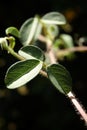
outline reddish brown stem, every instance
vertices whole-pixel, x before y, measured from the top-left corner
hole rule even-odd
[[[80,114],[83,120],[84,120],[86,124],[87,126],[87,115],[83,107],[82,106],[77,100],[72,92],[69,92],[67,95],[77,110]]]
[[[85,122],[87,125],[87,115],[81,104],[79,103],[72,92],[70,91],[67,95],[77,110],[78,111]],[[39,40],[44,41],[47,45],[48,54],[50,59],[51,64],[56,63],[56,58],[52,49],[52,45],[51,47],[52,44],[50,43],[51,41],[46,39],[44,36],[40,35]],[[63,54],[61,53],[65,54],[66,53],[78,51],[79,52],[83,51],[87,51],[87,47],[82,46],[70,48],[63,50],[59,50],[58,55],[59,57],[59,53]],[[46,73],[46,72],[41,71],[40,73],[44,76],[48,78],[47,74]]]

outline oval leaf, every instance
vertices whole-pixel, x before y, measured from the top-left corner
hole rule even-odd
[[[60,37],[64,42],[65,47],[68,48],[75,46],[74,45],[73,39],[70,35],[66,34],[61,34]]]
[[[59,32],[59,29],[57,25],[48,24],[50,25],[48,25],[47,23],[46,27],[47,29],[48,37],[50,37],[53,41],[55,37],[58,36]]]
[[[20,40],[23,45],[29,45],[32,41],[34,37],[35,41],[36,39],[40,33],[41,31],[41,27],[42,27],[40,23],[39,22],[38,18],[36,16],[35,18],[31,18],[25,21],[21,27],[20,30]]]
[[[65,67],[59,64],[53,64],[49,66],[48,66],[47,70],[48,76],[51,81],[53,84],[61,93],[66,94],[70,92],[71,91],[72,81],[70,74],[66,69]]]
[[[65,18],[61,13],[57,12],[51,12],[49,13],[48,13],[42,17],[41,21],[42,19],[42,23],[43,22],[46,24],[53,24],[62,25],[66,23],[66,19]]]
[[[31,80],[36,76],[37,76],[40,71],[42,67],[42,62],[39,61],[34,59],[30,59],[32,60],[20,61],[12,65],[8,70],[5,77],[5,82],[7,86],[7,88],[12,89],[17,88],[25,84]]]
[[[35,46],[31,45],[29,46],[22,47],[19,51],[18,50],[19,55],[23,56],[25,59],[37,59],[43,61],[45,60],[45,57],[43,51],[39,48]]]
[[[30,34],[33,22],[33,18],[29,18],[31,19],[26,20],[22,25],[19,31],[20,31],[20,40],[23,45],[25,45],[29,44],[28,42],[28,38],[29,40],[30,38],[29,43],[32,39],[32,35],[33,37],[32,33],[30,37]]]
[[[19,32],[17,28],[13,27],[8,27],[5,31],[7,35],[10,34],[19,38]]]

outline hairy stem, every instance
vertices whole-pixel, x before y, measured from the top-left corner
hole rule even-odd
[[[81,105],[77,100],[72,92],[69,92],[67,95],[77,110],[81,116],[84,120],[87,126],[87,115],[85,111]]]
[[[87,125],[87,115],[85,111],[80,104],[76,99],[72,92],[69,92],[67,95],[74,105],[77,110],[80,114],[81,116],[84,120]],[[55,62],[57,61],[53,51],[52,48],[52,46],[50,45],[52,45],[50,40],[46,39],[44,36],[40,36],[39,39],[40,40],[46,42],[47,46],[47,49],[51,64],[57,63]],[[24,58],[17,53],[11,48],[9,46],[5,46],[5,50],[6,50],[15,57],[20,60],[26,60]],[[87,50],[87,48],[81,47],[76,47],[78,48],[72,48],[64,51],[80,51]],[[40,72],[41,76],[42,75],[47,78],[48,78],[48,76],[46,72],[42,70]]]
[[[81,105],[77,100],[72,92],[69,92],[67,95],[77,110],[78,111],[85,122],[87,125],[87,115],[85,111]],[[56,62],[57,60],[55,55],[52,49],[52,46],[50,45],[52,45],[50,40],[47,40],[45,37],[41,36],[38,38],[42,41],[46,42],[47,46],[48,53],[50,60],[51,64],[57,63]],[[87,51],[87,46],[86,48],[84,47],[74,47],[72,48],[71,48],[64,50],[58,52],[58,56],[60,56],[59,53],[63,54],[64,55],[66,53],[78,51],[78,52],[81,51]],[[46,73],[44,76],[47,77],[48,77]]]

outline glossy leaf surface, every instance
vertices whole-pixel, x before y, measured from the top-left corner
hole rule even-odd
[[[39,61],[35,59],[30,59],[32,60],[21,61],[17,62],[10,67],[7,72],[5,78],[5,82],[7,86],[7,88],[12,89],[17,88],[25,84],[31,80],[36,76],[37,76],[40,71],[42,67],[42,62]]]
[[[49,66],[48,66],[47,70],[48,76],[50,80],[53,84],[61,93],[66,94],[70,92],[71,91],[72,81],[70,74],[66,69],[65,67],[59,64],[53,64]]]
[[[43,51],[39,48],[35,46],[31,45],[29,46],[22,47],[19,51],[18,50],[19,55],[23,56],[25,59],[37,59],[43,61],[45,60],[45,57]]]

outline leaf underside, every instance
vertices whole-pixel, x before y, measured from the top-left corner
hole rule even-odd
[[[36,40],[38,36],[41,32],[42,26],[37,17],[33,18],[30,18],[23,23],[19,31],[20,31],[20,39],[21,43],[25,46],[31,44],[32,40]]]
[[[66,23],[66,19],[65,18],[61,13],[57,12],[52,12],[48,13],[42,17],[42,21],[47,24],[54,24],[61,25]]]

